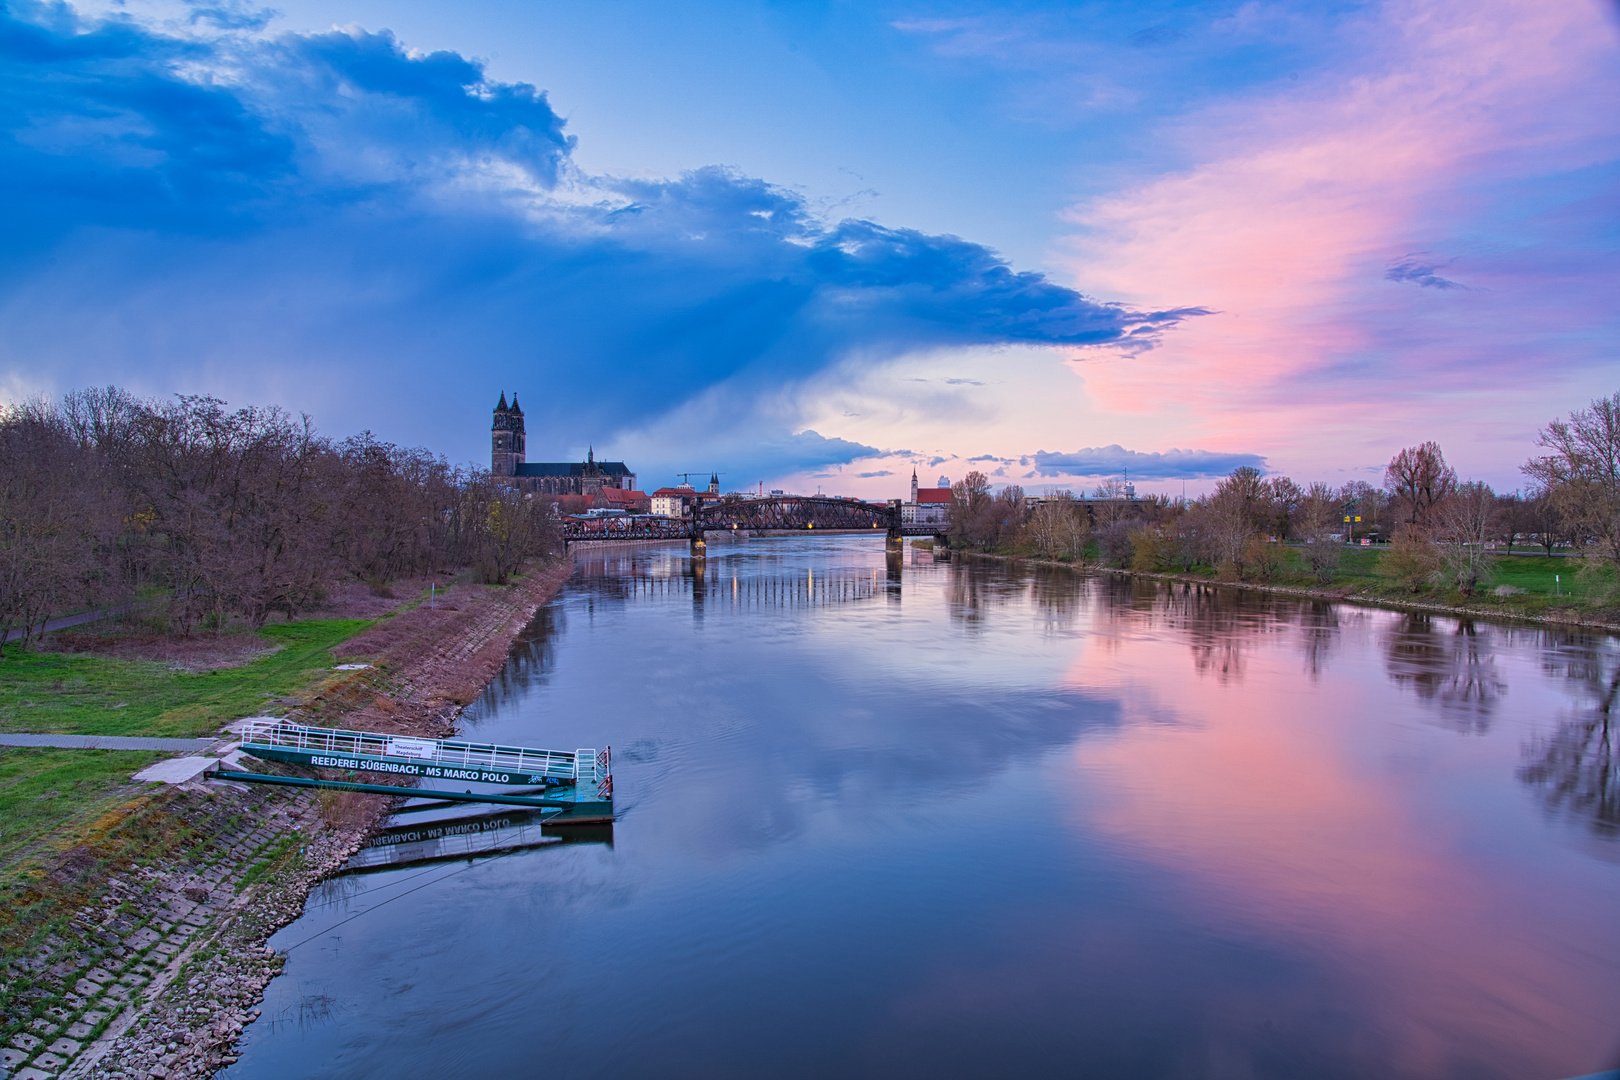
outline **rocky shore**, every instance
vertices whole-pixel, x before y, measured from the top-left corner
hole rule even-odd
[[[60,857],[41,884],[76,901],[51,924],[51,932],[31,955],[7,957],[1,974],[33,1019],[0,1050],[0,1075],[17,1080],[97,1078],[172,1080],[210,1076],[236,1059],[236,1042],[284,961],[265,945],[271,935],[300,916],[310,891],[360,848],[396,802],[385,796],[261,787],[200,778],[144,796],[107,815],[86,843]],[[385,619],[342,646],[339,658],[355,662],[282,711],[292,718],[325,725],[441,737],[452,732],[461,711],[499,671],[515,638],[572,573],[566,559],[499,587],[461,585]]]

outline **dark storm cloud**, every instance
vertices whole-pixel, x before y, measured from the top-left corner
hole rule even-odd
[[[822,222],[798,195],[722,168],[707,168],[661,182],[584,175],[570,160],[574,141],[537,87],[489,80],[481,64],[452,52],[410,52],[389,33],[253,34],[262,13],[226,5],[194,11],[209,32],[185,37],[122,19],[84,21],[66,6],[17,2],[0,10],[0,223],[0,375],[47,371],[66,386],[119,380],[150,392],[204,388],[227,394],[274,395],[317,414],[324,426],[478,427],[492,387],[522,385],[532,424],[558,443],[636,428],[723,383],[764,388],[813,374],[858,348],[876,359],[930,346],[1023,342],[1141,349],[1193,310],[1134,312],[1011,268],[983,245],[856,220]],[[774,447],[806,467],[847,462],[872,448],[783,432]]]

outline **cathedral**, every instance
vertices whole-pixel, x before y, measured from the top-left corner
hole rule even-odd
[[[491,472],[494,476],[511,478],[525,490],[536,493],[560,495],[597,495],[605,488],[629,491],[636,489],[636,477],[623,462],[595,461],[593,448],[583,463],[525,462],[525,429],[523,413],[515,393],[509,407],[503,391],[493,415]]]

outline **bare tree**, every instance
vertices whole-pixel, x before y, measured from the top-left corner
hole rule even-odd
[[[1555,547],[1565,532],[1563,517],[1557,499],[1543,488],[1533,488],[1526,496],[1524,507],[1529,533],[1547,556],[1551,556]]]
[[[1430,441],[1398,452],[1385,469],[1385,485],[1407,528],[1428,528],[1433,511],[1455,490],[1457,479],[1455,472],[1445,461],[1438,443]]]
[[[487,580],[505,580],[524,560],[556,550],[559,540],[549,503],[533,503],[481,473],[457,471],[426,452],[385,445],[366,432],[335,447],[316,433],[311,421],[275,407],[232,408],[212,397],[183,397],[164,402],[142,401],[113,386],[70,393],[59,403],[33,402],[0,408],[0,626],[28,626],[77,606],[129,597],[149,584],[166,590],[171,625],[187,634],[201,621],[220,629],[236,618],[258,628],[274,613],[296,615],[348,572],[381,588],[390,578],[443,565],[476,565]]]
[[[1252,555],[1250,544],[1258,534],[1260,522],[1267,512],[1269,501],[1267,487],[1258,470],[1244,465],[1218,483],[1215,490],[1203,503],[1211,548],[1211,559],[1218,567],[1225,566],[1232,575],[1241,576]]]
[[[1526,497],[1518,492],[1497,495],[1497,537],[1506,545],[1506,553],[1512,555],[1514,544],[1530,530],[1530,518],[1526,504]]]
[[[1608,558],[1620,567],[1620,391],[1611,397],[1594,400],[1588,408],[1574,410],[1566,420],[1555,420],[1539,433],[1537,444],[1553,452],[1530,460],[1522,469],[1549,494],[1564,517],[1601,543]]]
[[[1324,584],[1330,581],[1341,562],[1344,544],[1341,536],[1348,531],[1342,521],[1344,504],[1337,493],[1327,483],[1313,482],[1304,490],[1298,513],[1298,536],[1304,543],[1304,557],[1318,581]]]
[[[1021,535],[1021,544],[1041,558],[1071,561],[1082,556],[1089,537],[1089,523],[1084,507],[1075,501],[1071,493],[1064,491],[1048,497],[1039,502],[1029,515]]]
[[[1499,512],[1495,495],[1489,486],[1481,482],[1468,482],[1459,485],[1437,510],[1435,535],[1439,543],[1442,562],[1440,577],[1465,595],[1471,595],[1491,571],[1496,558],[1486,547],[1496,534]]]
[[[1346,540],[1354,542],[1357,533],[1370,534],[1375,532],[1386,538],[1394,534],[1389,514],[1391,503],[1382,490],[1364,481],[1355,481],[1347,484],[1341,489],[1339,495],[1343,508],[1343,516],[1351,519],[1345,524]]]
[[[518,490],[482,470],[470,477],[464,488],[465,504],[464,516],[470,525],[470,538],[473,542],[473,568],[478,580],[491,584],[504,584],[528,560],[555,548],[558,536],[558,523],[550,501]]]
[[[93,505],[79,482],[87,459],[70,440],[50,408],[40,401],[0,410],[0,631],[22,627],[24,645],[36,625],[45,617],[82,601],[90,590],[94,564]]]
[[[1275,476],[1267,482],[1265,491],[1267,506],[1265,528],[1280,541],[1287,541],[1292,538],[1296,518],[1305,497],[1305,491],[1291,478],[1284,476]]]
[[[952,486],[948,534],[953,545],[969,547],[985,547],[994,541],[996,531],[992,515],[993,498],[990,494],[988,478],[981,472],[974,470]]]

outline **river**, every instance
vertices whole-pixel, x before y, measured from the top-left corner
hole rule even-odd
[[[1620,795],[1607,720],[1620,678],[1620,641],[1604,635],[1469,621],[959,558],[947,564],[913,548],[890,564],[878,536],[715,543],[701,575],[674,545],[583,553],[574,579],[536,618],[500,676],[466,715],[466,737],[561,749],[612,746],[618,823],[561,841],[509,815],[486,829],[451,811],[451,839],[397,847],[442,860],[380,865],[376,849],[313,894],[303,917],[271,940],[288,954],[230,1080],[675,1077],[1496,1078],[1556,1080],[1615,1067],[1620,1056]],[[400,819],[403,839],[419,840],[422,817]],[[492,835],[505,853],[466,858]]]

